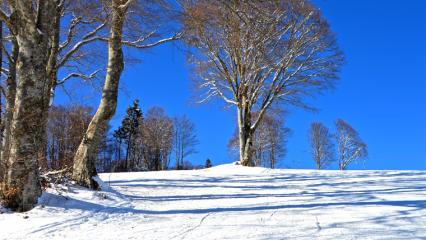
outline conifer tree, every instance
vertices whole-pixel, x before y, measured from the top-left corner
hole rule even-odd
[[[135,148],[134,144],[140,132],[139,127],[142,121],[142,112],[139,106],[139,101],[135,100],[132,105],[127,108],[126,115],[122,121],[121,126],[114,132],[114,136],[117,140],[119,144],[118,155],[120,161],[121,142],[125,141],[123,142],[127,144],[125,158],[125,163],[124,167],[126,171],[133,170],[134,166],[134,159],[132,159],[132,153]]]
[[[206,158],[205,167],[206,168],[211,168],[212,166],[211,160],[208,158],[207,160]]]

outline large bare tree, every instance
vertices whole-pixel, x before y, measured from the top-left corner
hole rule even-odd
[[[313,122],[310,127],[309,134],[309,138],[311,146],[311,152],[317,168],[319,170],[323,169],[330,165],[334,160],[334,145],[332,141],[333,136],[330,132],[328,128],[321,123],[317,122]]]
[[[1,1],[0,19],[5,23],[9,34],[6,40],[1,43],[2,51],[8,59],[7,77],[5,94],[6,98],[6,108],[0,160],[7,171],[7,176],[3,176],[7,181],[6,188],[17,189],[16,201],[10,202],[12,208],[22,211],[30,209],[40,192],[38,185],[38,168],[39,162],[44,169],[47,165],[46,159],[47,139],[46,127],[48,113],[55,87],[74,77],[84,77],[88,76],[80,73],[73,73],[61,80],[58,80],[58,71],[71,61],[83,57],[78,51],[85,45],[98,39],[92,38],[105,24],[96,27],[98,19],[92,21],[81,17],[83,11],[79,11],[76,6],[87,11],[94,1],[79,1],[57,0],[36,1],[32,0]],[[70,27],[68,32],[62,30],[61,19],[71,19],[69,23]],[[93,30],[76,31],[78,24],[83,23],[87,26],[93,26]],[[73,9],[73,17],[65,16]],[[25,182],[30,182],[27,187]]]
[[[48,59],[46,65],[46,73],[47,77],[44,89],[43,103],[41,107],[42,114],[41,125],[45,125],[47,121],[47,113],[53,99],[55,88],[73,78],[79,78],[88,79],[93,78],[96,74],[84,74],[79,66],[83,66],[89,51],[82,51],[86,45],[100,39],[96,34],[106,27],[105,17],[101,14],[102,12],[93,1],[81,0],[69,1],[71,0],[64,0],[62,1],[56,1],[51,13],[52,17],[51,28],[51,35],[49,39],[49,46],[46,50],[48,55]],[[6,103],[5,115],[3,123],[4,129],[4,133],[1,140],[2,144],[1,159],[7,160],[10,147],[9,145],[10,135],[10,125],[14,107],[16,92],[16,66],[19,46],[16,37],[13,33],[13,29],[6,28],[4,41],[1,42],[1,48],[7,60],[7,64],[6,68],[2,69],[2,73],[8,77],[3,86]],[[43,140],[39,144],[39,152],[37,157],[42,167],[47,166],[45,155],[47,143],[46,131],[45,128],[40,130],[40,135]],[[12,16],[15,1],[3,2],[0,7],[4,17]],[[5,25],[8,27],[19,27],[11,21],[11,25]],[[38,2],[33,0],[34,6],[38,7]],[[58,79],[58,75],[64,75],[63,79]]]
[[[109,122],[115,113],[117,105],[118,90],[121,74],[124,68],[123,46],[127,46],[140,49],[150,48],[169,41],[177,39],[180,35],[176,35],[167,38],[159,39],[160,31],[158,30],[158,22],[153,25],[157,26],[149,31],[140,31],[139,29],[145,30],[147,25],[152,25],[156,15],[163,16],[161,13],[166,10],[164,1],[146,0],[111,0],[106,2],[106,8],[110,10],[109,36],[101,40],[108,40],[108,64],[102,96],[98,108],[74,157],[73,178],[78,184],[92,188],[98,188],[97,183],[91,178],[97,174],[96,169],[96,162],[99,146],[106,131]],[[130,38],[123,40],[123,36]]]
[[[46,122],[43,109],[46,98],[46,92],[49,88],[47,65],[49,58],[49,50],[51,49],[55,31],[52,25],[55,21],[54,14],[57,10],[59,1],[49,0],[33,2],[32,0],[14,0],[9,2],[10,14],[0,10],[0,18],[6,25],[15,39],[18,46],[18,56],[16,60],[16,74],[17,84],[13,112],[10,123],[10,132],[7,158],[1,161],[7,161],[6,189],[14,189],[16,193],[12,201],[8,201],[8,207],[20,211],[25,211],[32,208],[41,192],[38,177],[38,155],[40,147],[40,143],[44,142],[42,137]]]
[[[367,158],[368,155],[367,146],[360,137],[358,132],[354,129],[346,122],[344,120],[338,119],[336,122],[336,132],[337,130],[336,137],[338,150],[339,170],[346,170],[349,165],[359,159]]]
[[[101,101],[97,110],[89,125],[81,143],[74,157],[73,178],[78,184],[92,188],[98,188],[97,183],[91,178],[97,174],[96,169],[96,159],[99,145],[111,119],[115,113],[117,102],[118,88],[120,77],[124,67],[123,53],[122,48],[122,32],[125,19],[128,8],[131,1],[111,0],[111,23],[109,36],[108,53],[108,59],[107,74],[105,80],[104,89],[102,95]]]
[[[198,81],[197,86],[205,91],[206,95],[200,102],[206,101],[216,96],[222,99],[228,104],[236,107],[238,119],[240,159],[241,163],[246,166],[253,166],[252,155],[253,135],[266,112],[273,106],[282,106],[289,104],[300,106],[306,106],[303,101],[305,96],[309,96],[334,86],[337,72],[343,60],[342,54],[336,44],[335,38],[328,25],[318,9],[307,0],[277,0],[263,1],[241,0],[200,0],[196,1],[184,1],[187,17],[185,22],[188,34],[188,42],[197,49],[191,59]],[[252,116],[254,111],[259,113],[256,117]]]

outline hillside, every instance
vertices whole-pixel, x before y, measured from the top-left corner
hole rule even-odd
[[[272,170],[261,168],[248,168],[229,164],[203,170],[101,174],[103,191],[95,192],[72,186],[58,186],[57,190],[49,189],[40,199],[40,204],[30,212],[21,214],[6,213],[0,214],[0,239],[181,239],[426,239],[426,171],[352,171]]]

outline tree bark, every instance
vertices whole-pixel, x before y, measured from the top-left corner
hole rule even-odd
[[[6,81],[7,88],[6,89],[6,101],[5,112],[3,122],[4,129],[2,139],[2,146],[0,160],[2,162],[3,172],[1,178],[6,179],[6,174],[8,167],[8,159],[10,147],[9,145],[10,141],[11,123],[13,116],[13,111],[15,102],[17,82],[16,84],[16,64],[18,56],[19,51],[19,47],[16,39],[12,36],[12,46],[9,63],[9,72],[8,77]]]
[[[98,188],[98,184],[94,181],[92,177],[97,175],[96,166],[96,160],[100,143],[108,126],[110,120],[115,113],[117,104],[118,89],[120,77],[124,67],[122,47],[122,31],[127,9],[120,4],[124,1],[118,0],[112,0],[112,17],[110,31],[108,51],[108,61],[107,74],[100,104],[86,131],[85,135],[74,157],[73,175],[72,178],[79,184],[94,189]]]
[[[40,182],[39,184],[38,161],[37,157],[42,139],[42,131],[45,127],[43,120],[43,104],[46,97],[45,93],[48,86],[46,71],[46,66],[48,58],[48,53],[52,32],[51,24],[53,21],[52,14],[56,7],[56,1],[52,0],[40,1],[36,11],[33,10],[32,1],[24,0],[16,0],[13,5],[14,10],[12,19],[17,42],[19,46],[19,51],[16,66],[17,78],[18,82],[16,95],[10,132],[10,150],[8,154],[8,164],[6,188],[16,190],[13,200],[9,202],[7,206],[17,211],[27,211],[32,209],[41,193]]]
[[[240,163],[244,166],[254,166],[253,159],[253,137],[254,131],[251,127],[251,111],[242,103],[242,107],[238,107],[238,122],[240,149]]]
[[[1,156],[2,149],[3,147],[2,142],[3,144],[3,138],[5,126],[5,121],[3,113],[3,102],[2,95],[4,95],[0,93],[0,183],[3,182],[4,175],[5,169],[5,165],[2,157]],[[3,68],[3,52],[1,48],[0,51],[0,81],[2,76],[1,72]],[[3,41],[3,23],[0,19],[0,41]]]
[[[44,90],[43,96],[47,96],[43,99],[42,108],[42,124],[47,127],[47,123],[49,114],[49,110],[52,103],[55,89],[57,81],[58,68],[57,61],[59,52],[60,36],[60,22],[61,18],[62,6],[58,6],[51,14],[54,15],[53,22],[51,22],[52,26],[52,32],[50,49],[48,51],[48,59],[46,68],[47,82],[47,86]],[[42,141],[38,152],[38,156],[39,165],[43,171],[49,169],[46,153],[47,155],[47,148],[48,142],[47,129],[45,126],[41,131],[41,137]]]

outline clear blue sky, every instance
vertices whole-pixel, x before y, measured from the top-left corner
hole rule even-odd
[[[420,0],[403,1],[399,0],[316,0],[315,2],[321,9],[337,36],[339,44],[345,53],[346,63],[342,70],[341,79],[337,89],[311,101],[320,111],[316,113],[290,108],[286,126],[292,129],[293,133],[288,144],[288,153],[281,166],[291,168],[313,168],[314,164],[310,157],[307,135],[309,124],[313,121],[321,121],[334,130],[334,120],[341,117],[357,129],[369,148],[369,158],[362,164],[355,165],[352,169],[426,169],[426,1]],[[227,143],[234,130],[235,122],[235,109],[224,109],[219,100],[206,105],[196,105],[191,103],[189,72],[184,53],[170,43],[147,52],[132,51],[132,55],[141,59],[141,63],[126,67],[122,80],[122,91],[119,100],[119,107],[111,125],[117,125],[121,120],[127,106],[136,98],[140,99],[142,107],[145,111],[151,106],[162,106],[170,116],[187,114],[196,124],[200,143],[198,147],[199,153],[189,158],[193,163],[201,164],[209,157],[215,165],[232,161],[227,154]],[[64,103],[68,100],[63,93],[58,93],[57,103]],[[97,105],[98,99],[82,100],[93,106]]]

